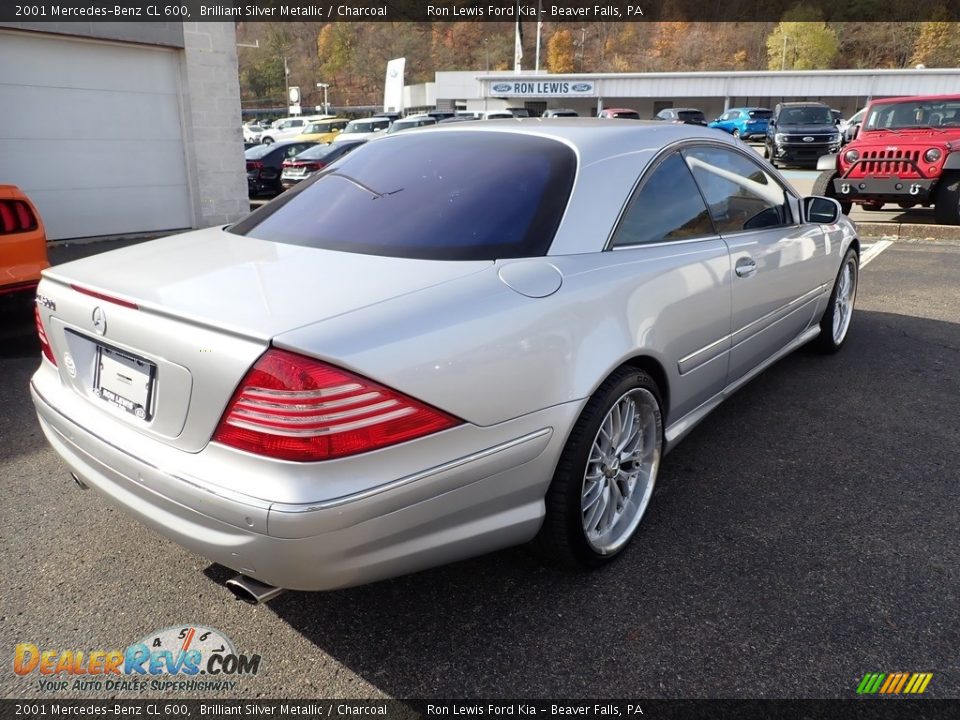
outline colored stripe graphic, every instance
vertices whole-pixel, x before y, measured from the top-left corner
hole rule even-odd
[[[933,677],[932,673],[898,673],[889,674],[883,673],[868,673],[864,675],[856,690],[858,694],[907,694],[923,694]]]

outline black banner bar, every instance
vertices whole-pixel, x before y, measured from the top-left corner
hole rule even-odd
[[[0,700],[0,718],[106,718],[131,717],[177,720],[184,718],[295,718],[299,720],[355,720],[359,718],[385,718],[389,720],[429,720],[433,718],[497,718],[515,720],[526,718],[583,718],[590,720],[785,720],[952,720],[960,716],[960,700],[912,700],[890,699],[816,700],[436,700],[168,700]]]
[[[833,0],[727,0],[710,4],[701,0],[544,0],[417,0],[32,0],[4,0],[0,5],[0,22],[169,22],[174,21],[207,22],[222,21],[267,22],[435,21],[439,22],[538,21],[562,23],[688,21],[715,22],[780,21],[788,11],[797,19],[839,22],[883,22],[960,21],[960,2],[953,0],[865,0],[858,2],[837,2]]]

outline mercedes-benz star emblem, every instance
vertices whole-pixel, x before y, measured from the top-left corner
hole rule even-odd
[[[106,331],[107,323],[105,314],[101,307],[97,306],[94,309],[92,313],[92,320],[95,332],[99,335],[103,336]]]

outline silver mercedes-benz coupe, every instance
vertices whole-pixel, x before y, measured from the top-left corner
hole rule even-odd
[[[38,289],[36,313],[43,358],[30,386],[43,431],[82,487],[92,487],[156,532],[239,573],[232,589],[255,602],[287,588],[320,591],[373,581],[530,541],[551,558],[574,566],[593,567],[616,557],[633,537],[649,503],[663,455],[725,398],[776,360],[811,340],[825,352],[839,350],[848,332],[857,288],[859,246],[855,228],[832,198],[799,198],[774,169],[731,136],[697,126],[579,119],[528,119],[444,126],[395,135],[363,146],[234,225],[182,234],[49,268]]]

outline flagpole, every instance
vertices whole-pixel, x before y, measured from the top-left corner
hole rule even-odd
[[[535,68],[535,72],[539,74],[539,66],[541,42],[542,20],[541,21],[542,9],[541,0],[538,0],[538,14],[537,23],[536,46]]]

